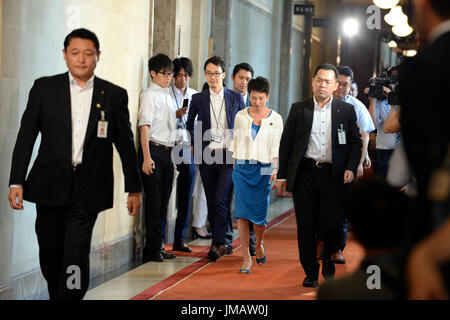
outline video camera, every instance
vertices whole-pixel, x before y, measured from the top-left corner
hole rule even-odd
[[[374,77],[369,80],[370,85],[368,94],[370,98],[375,98],[378,100],[383,100],[386,98],[383,91],[383,87],[388,87],[391,91],[387,97],[389,105],[399,105],[398,86],[398,76],[394,75],[388,76],[386,70],[380,74],[380,77]]]

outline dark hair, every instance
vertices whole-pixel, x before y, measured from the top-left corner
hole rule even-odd
[[[334,65],[326,63],[321,65],[320,65],[315,69],[314,74],[314,78],[317,75],[318,71],[322,69],[326,70],[330,70],[334,71],[335,75],[336,82],[337,80],[338,82],[338,77],[339,73],[337,69]]]
[[[184,69],[190,77],[192,76],[193,72],[193,66],[192,62],[189,58],[184,57],[173,59],[174,73],[176,75],[181,71],[179,70]]]
[[[222,58],[221,58],[217,56],[213,56],[206,61],[204,65],[204,71],[206,71],[206,68],[209,63],[211,63],[222,68],[222,72],[225,72],[225,63]]]
[[[354,74],[351,68],[347,66],[338,66],[337,68],[339,75],[344,75],[342,76],[350,77],[351,81],[352,82],[353,82],[354,76]]]
[[[392,66],[387,69],[387,74],[389,77],[393,75],[391,74],[395,71],[397,71],[397,74],[400,70],[400,66],[398,65],[394,66]]]
[[[84,28],[79,28],[81,29],[76,29],[67,35],[64,41],[64,50],[66,51],[68,46],[69,46],[71,40],[75,38],[87,39],[92,41],[97,51],[98,52],[99,52],[100,46],[99,41],[96,35],[96,34],[89,30]]]
[[[157,73],[161,71],[172,71],[174,68],[174,66],[171,59],[167,56],[163,54],[160,53],[150,58],[148,64],[149,72],[153,71]]]
[[[254,76],[254,71],[250,64],[244,62],[236,65],[233,70],[233,74],[231,75],[235,76],[240,70],[245,70],[251,73],[252,77]]]
[[[270,86],[269,81],[265,78],[260,76],[255,79],[251,79],[248,84],[248,90],[249,94],[253,91],[259,92],[266,93],[266,95],[269,95],[270,91]]]
[[[446,0],[430,0],[430,3],[433,9],[438,16],[443,19],[449,19],[450,17],[450,1]]]
[[[406,196],[383,180],[375,177],[375,178],[364,179],[358,183],[350,193],[346,203],[345,210],[348,216],[349,221],[353,228],[353,232],[362,245],[367,248],[378,249],[392,249],[398,247],[402,244],[404,231],[405,221],[408,214],[408,202]]]

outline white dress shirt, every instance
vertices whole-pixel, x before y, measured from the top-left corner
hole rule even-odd
[[[371,132],[375,130],[375,127],[373,121],[369,112],[365,105],[359,100],[356,98],[350,95],[349,95],[342,100],[345,102],[353,105],[356,113],[357,119],[357,123],[360,133],[367,132]]]
[[[76,165],[82,163],[83,150],[86,132],[91,108],[94,84],[94,75],[87,81],[84,88],[80,87],[70,72],[69,73],[71,105],[72,131],[72,164]]]
[[[183,100],[188,98],[189,102],[188,106],[190,106],[190,102],[193,95],[197,93],[197,91],[188,87],[186,88],[186,92],[184,93],[180,90],[173,84],[170,91],[172,97],[175,103],[173,104],[175,112],[179,109],[183,107]],[[186,127],[187,118],[189,113],[187,112],[181,119],[176,119],[177,131],[177,135],[176,139],[177,143],[181,142],[185,145],[190,145],[190,141]]]
[[[234,137],[230,147],[229,151],[233,152],[233,158],[237,160],[255,160],[259,162],[267,164],[273,162],[274,158],[278,158],[279,147],[283,128],[283,121],[281,116],[273,110],[267,118],[261,120],[261,126],[254,140],[252,136],[252,128],[253,118],[251,118],[248,112],[249,107],[237,113],[235,118]]]
[[[69,81],[71,104],[72,139],[72,164],[77,165],[82,163],[83,150],[92,101],[95,74],[87,81],[84,88],[78,85],[78,84],[69,70]],[[10,188],[16,187],[17,188],[22,188],[22,185],[11,185]]]
[[[312,159],[318,161],[332,163],[332,146],[331,129],[332,125],[331,120],[332,116],[331,111],[331,107],[333,98],[331,97],[330,101],[322,107],[320,107],[314,96],[314,110],[313,121],[310,138],[305,156]]]
[[[139,112],[138,126],[140,127],[146,125],[150,125],[150,141],[167,146],[172,147],[175,145],[176,137],[176,120],[174,102],[169,88],[163,88],[152,82],[150,86],[141,95],[141,100]]]
[[[228,124],[226,117],[226,105],[224,97],[224,89],[222,88],[220,92],[217,94],[210,90],[210,110],[211,132],[211,136],[214,134],[222,137],[221,142],[212,141],[209,145],[209,149],[223,149],[231,144],[231,136],[227,135]]]

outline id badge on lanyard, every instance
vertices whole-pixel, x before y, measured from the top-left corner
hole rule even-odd
[[[101,120],[98,121],[98,126],[97,137],[100,138],[107,138],[108,121],[105,120],[105,111],[102,110],[101,113]]]

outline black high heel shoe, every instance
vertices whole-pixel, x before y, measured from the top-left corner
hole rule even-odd
[[[210,235],[203,236],[198,233],[194,227],[193,226],[191,230],[192,236],[192,237],[194,240],[198,238],[203,239],[210,239],[213,237]]]

